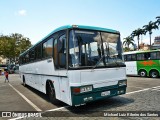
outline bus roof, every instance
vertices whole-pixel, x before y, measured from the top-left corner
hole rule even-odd
[[[139,51],[131,51],[122,53],[125,54],[123,55],[130,54],[143,53],[149,52],[153,52],[160,51],[159,49],[155,50],[151,50]]]
[[[74,28],[83,29],[95,30],[100,31],[110,32],[114,33],[118,33],[120,32],[112,29],[98,27],[92,26],[78,25],[66,25],[61,27],[60,27],[54,30],[42,39],[34,45],[27,50],[20,54],[20,56],[26,53],[31,49],[33,48],[48,37],[54,33],[62,30]]]

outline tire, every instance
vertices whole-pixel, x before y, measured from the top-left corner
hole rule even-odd
[[[141,70],[140,69],[139,74],[141,77],[146,77],[147,76],[147,72],[145,70]]]
[[[51,84],[51,82],[48,82],[47,87],[48,91],[47,89],[47,94],[50,102],[54,104],[58,103],[57,102],[57,101],[54,88]]]
[[[151,78],[155,78],[159,77],[159,72],[156,70],[151,70],[150,72],[150,76]]]

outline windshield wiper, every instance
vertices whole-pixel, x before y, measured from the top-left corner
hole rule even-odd
[[[120,66],[116,60],[113,59],[115,58],[111,58],[111,57],[107,55],[103,55],[98,61],[95,66],[92,67],[93,71],[95,69],[100,62],[104,57],[108,57],[106,58],[109,59],[109,57],[113,60],[113,64],[114,63],[119,67]],[[108,61],[108,63],[109,63],[109,62]]]
[[[119,66],[118,62],[114,59],[118,59],[116,58],[112,58],[114,63],[118,66]]]
[[[103,55],[98,61],[95,66],[92,67],[92,69],[95,69],[100,62],[105,56],[106,58],[106,55]]]

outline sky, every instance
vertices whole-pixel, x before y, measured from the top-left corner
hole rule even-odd
[[[43,38],[52,31],[57,28],[64,25],[71,25],[75,24],[101,27],[108,28],[120,31],[122,40],[126,37],[130,35],[133,31],[146,25],[151,21],[156,21],[156,17],[160,15],[160,0],[0,0],[0,34],[7,35],[14,33],[19,33],[26,37],[28,37],[33,45],[37,42]],[[154,37],[160,36],[160,30],[153,30],[152,38],[152,42],[154,42]],[[148,32],[146,35],[141,37],[142,41],[149,44],[149,37]],[[135,42],[137,45],[137,38],[135,38]]]

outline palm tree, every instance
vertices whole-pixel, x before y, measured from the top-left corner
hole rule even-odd
[[[158,29],[158,24],[157,26],[156,22],[154,22],[150,21],[148,25],[144,25],[143,27],[146,32],[149,32],[150,40],[150,50],[151,48],[151,40],[152,30],[154,29]]]
[[[137,36],[138,44],[138,51],[139,49],[139,43],[140,35],[146,34],[145,33],[144,29],[138,28],[138,29],[133,31],[131,34],[131,35],[134,39],[135,36]]]
[[[156,22],[159,27],[160,23],[160,16],[158,16],[156,17],[157,21]]]
[[[131,43],[134,47],[134,41],[132,36],[127,36],[129,37],[124,38],[123,45],[124,45],[126,46],[126,44],[129,50],[129,46]]]

